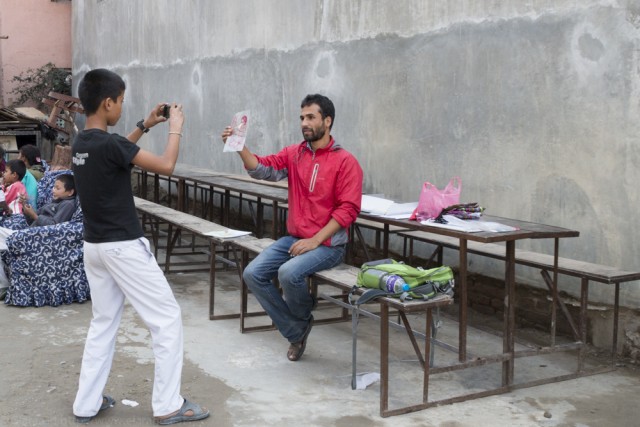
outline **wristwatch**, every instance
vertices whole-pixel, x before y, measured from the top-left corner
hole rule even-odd
[[[144,133],[148,133],[150,129],[149,128],[145,128],[144,123],[143,125],[144,119],[142,119],[135,125]]]

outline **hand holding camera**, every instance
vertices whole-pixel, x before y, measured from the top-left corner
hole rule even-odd
[[[167,119],[171,118],[170,117],[170,110],[171,106],[168,104],[164,104],[162,108],[162,116]]]
[[[141,129],[145,133],[149,132],[150,129],[159,123],[164,122],[169,122],[169,134],[177,134],[182,136],[182,128],[184,120],[184,116],[182,110],[182,105],[175,103],[160,103],[155,106],[149,114],[147,118],[137,123],[137,127]]]

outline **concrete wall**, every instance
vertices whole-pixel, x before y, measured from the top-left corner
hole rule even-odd
[[[42,0],[0,0],[0,36],[8,36],[8,39],[0,39],[0,106],[11,105],[18,96],[9,94],[16,86],[12,78],[30,69],[37,69],[50,62],[61,68],[71,68],[72,57],[71,48],[71,1],[65,0],[58,1]]]
[[[579,229],[581,237],[561,242],[561,255],[631,269],[638,269],[639,145],[639,93],[640,1],[589,0],[415,1],[333,0],[228,1],[106,0],[91,2],[73,2],[74,84],[91,68],[107,67],[121,74],[128,84],[124,115],[116,131],[127,132],[159,101],[183,102],[187,118],[180,162],[241,174],[241,161],[232,153],[223,153],[219,134],[235,112],[250,108],[254,120],[247,143],[256,153],[270,153],[301,139],[298,123],[299,101],[309,92],[322,92],[334,100],[337,112],[333,134],[340,143],[355,154],[365,170],[365,190],[401,201],[416,201],[423,181],[429,180],[442,188],[454,174],[463,180],[462,202],[478,201],[492,214]],[[159,152],[166,142],[166,127],[159,126],[147,135],[141,146]],[[640,308],[640,283],[624,286],[623,304]],[[501,278],[503,267],[475,258],[471,269],[492,271]],[[518,270],[519,280],[540,283],[537,272]],[[549,241],[518,244],[536,250],[551,251]],[[592,290],[592,297],[608,299],[611,295],[606,289]],[[576,284],[567,281],[562,286],[573,293]]]

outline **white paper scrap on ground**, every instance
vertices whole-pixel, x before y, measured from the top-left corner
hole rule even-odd
[[[229,136],[226,141],[223,152],[237,152],[242,150],[244,146],[250,119],[250,109],[236,113],[233,117],[230,125],[232,129],[232,135]]]
[[[380,374],[375,372],[365,373],[356,375],[356,390],[364,390],[368,386],[380,380]]]
[[[124,399],[120,402],[124,405],[132,407],[135,407],[139,405],[139,403],[135,401]]]
[[[234,238],[251,234],[251,231],[245,231],[230,229],[215,231],[204,233],[205,235],[213,237],[225,239],[230,238]]]

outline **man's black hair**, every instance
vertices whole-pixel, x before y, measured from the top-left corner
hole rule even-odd
[[[26,173],[26,167],[25,163],[21,160],[17,159],[14,159],[7,162],[5,167],[10,169],[11,171],[12,172],[17,174],[20,182],[23,179]]]
[[[66,191],[70,191],[73,190],[75,194],[75,180],[73,175],[69,174],[61,174],[56,177],[56,181],[60,181]]]
[[[41,165],[42,163],[40,158],[41,154],[39,149],[35,146],[31,144],[27,144],[23,146],[19,150],[22,155],[27,161],[30,166]]]
[[[126,87],[125,83],[121,77],[114,72],[104,69],[95,69],[88,72],[83,78],[78,87],[78,95],[87,116],[96,113],[102,101],[109,98],[115,101],[125,91]]]
[[[303,99],[301,104],[301,108],[307,107],[313,104],[319,105],[318,106],[323,119],[327,117],[331,117],[331,121],[330,130],[334,124],[335,118],[335,109],[334,105],[330,99],[325,96],[318,94],[309,94]]]

